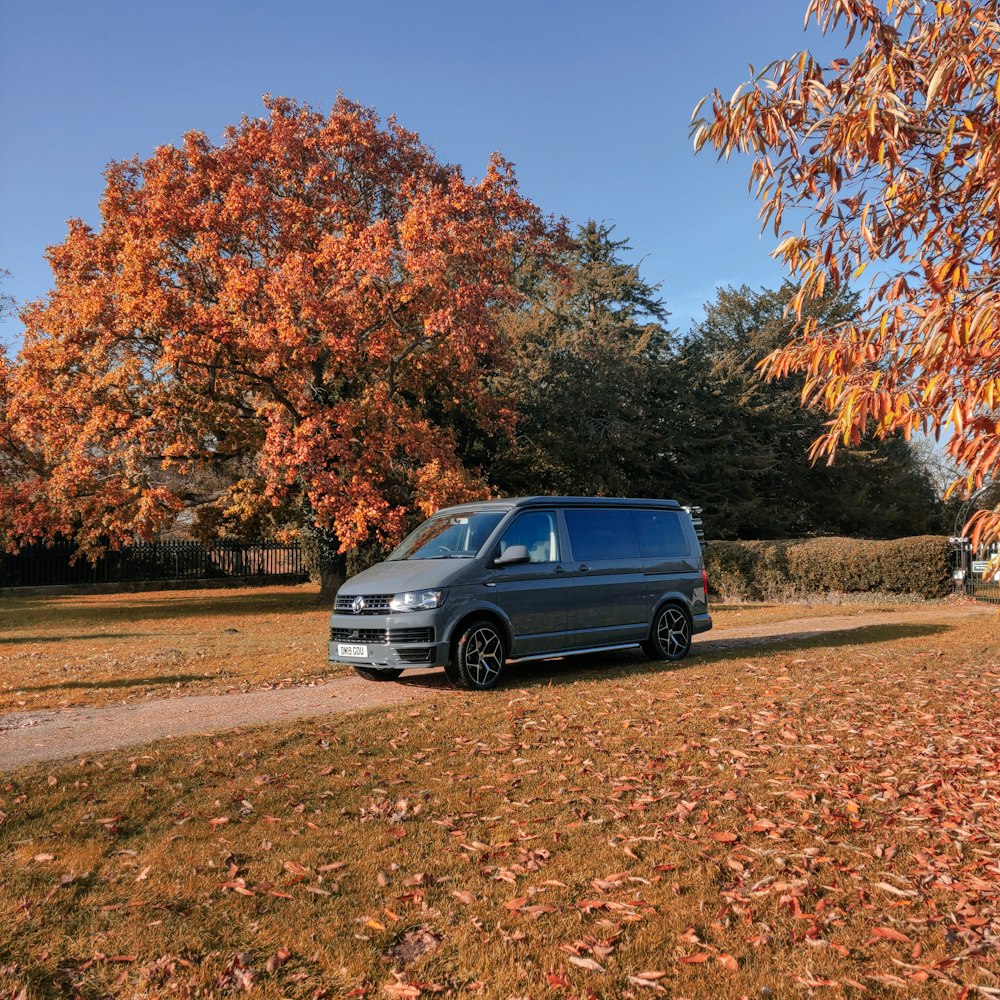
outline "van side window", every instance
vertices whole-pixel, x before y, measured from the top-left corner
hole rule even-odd
[[[585,561],[638,558],[639,548],[631,511],[627,509],[576,508],[564,510],[574,560]]]
[[[690,555],[690,546],[677,513],[665,510],[633,510],[633,514],[642,556],[646,558],[665,558]]]
[[[554,513],[546,511],[532,511],[521,515],[510,525],[499,542],[500,554],[513,545],[523,545],[527,548],[531,563],[546,563],[555,562],[559,559],[557,526]]]

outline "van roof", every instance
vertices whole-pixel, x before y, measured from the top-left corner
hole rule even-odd
[[[644,507],[654,507],[664,509],[682,509],[677,500],[665,499],[564,496],[529,496],[527,497],[501,498],[470,502],[446,508],[443,511],[454,512],[476,510],[500,510],[505,511],[517,508],[526,508],[538,506],[579,507],[621,507],[625,508]]]

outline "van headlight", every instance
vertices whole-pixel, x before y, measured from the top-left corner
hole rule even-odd
[[[442,605],[449,591],[443,589],[409,592],[393,595],[389,602],[390,609],[395,612],[406,612],[436,609]]]

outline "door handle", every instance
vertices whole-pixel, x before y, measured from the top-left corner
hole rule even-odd
[[[553,571],[557,574],[565,574],[567,571],[562,565],[557,565]]]
[[[577,568],[581,572],[589,572],[590,568],[588,564],[582,564]]]

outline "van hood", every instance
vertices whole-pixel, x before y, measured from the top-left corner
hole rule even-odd
[[[433,559],[429,560],[401,560],[379,563],[361,572],[346,582],[337,593],[341,596],[389,594],[448,587],[466,575],[475,561],[470,559]]]

